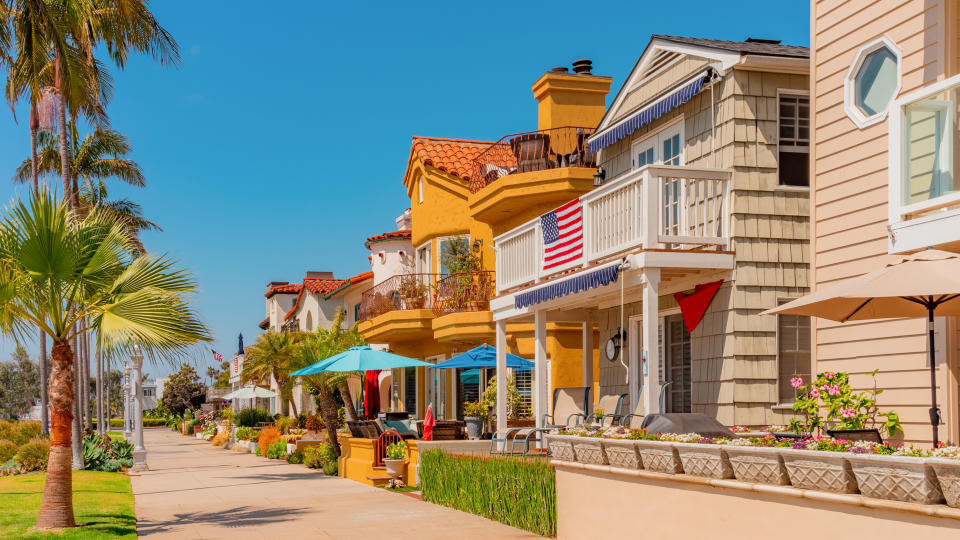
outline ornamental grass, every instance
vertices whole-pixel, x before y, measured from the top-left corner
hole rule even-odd
[[[280,432],[272,425],[270,426],[266,426],[260,433],[257,441],[261,455],[265,456],[268,455],[268,447],[272,444],[276,443],[280,438]]]
[[[545,460],[498,457],[475,457],[448,454],[443,450],[430,450],[420,455],[420,483],[424,500],[472,513],[545,536],[555,536],[557,519],[555,470]]]

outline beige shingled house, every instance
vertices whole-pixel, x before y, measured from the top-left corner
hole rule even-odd
[[[496,237],[498,298],[491,302],[499,340],[507,322],[583,322],[599,325],[601,359],[598,372],[584,363],[583,385],[592,387],[594,397],[626,393],[625,411],[641,403],[643,412],[704,412],[724,423],[757,426],[785,423],[792,415],[790,375],[811,372],[809,319],[793,316],[759,316],[759,312],[808,292],[809,202],[808,142],[809,138],[808,49],[755,38],[737,42],[654,35],[588,142],[601,169],[595,178],[596,188],[577,199],[582,210],[583,251],[569,263],[546,268],[544,244],[551,242],[549,221],[533,220]],[[697,287],[723,281],[695,329],[688,333],[684,315],[696,322],[693,306],[682,314],[674,293],[692,294]],[[535,401],[538,421],[550,406],[547,377],[536,377]],[[549,366],[545,348],[535,346],[539,374]]]

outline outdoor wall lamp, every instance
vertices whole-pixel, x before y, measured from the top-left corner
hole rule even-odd
[[[598,186],[602,185],[605,179],[605,171],[601,166],[593,176],[594,182],[594,186]]]
[[[474,250],[478,250],[482,247],[483,243],[483,240],[478,238],[479,239],[475,239],[472,246]]]

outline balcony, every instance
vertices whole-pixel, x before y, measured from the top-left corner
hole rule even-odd
[[[494,332],[493,321],[489,306],[490,300],[495,294],[494,271],[481,271],[477,272],[453,274],[438,280],[436,286],[436,297],[433,307],[435,318],[433,322],[434,339],[441,342],[457,342],[472,343],[492,339]]]
[[[431,274],[403,274],[391,277],[377,284],[362,294],[358,328],[367,341],[389,343],[396,341],[409,341],[428,337],[432,335],[431,321],[434,317],[433,309],[434,303],[433,284],[438,276]]]
[[[955,76],[896,100],[890,107],[888,167],[889,181],[889,252],[894,253],[913,251],[930,246],[953,250],[960,249],[960,164],[957,153],[960,142],[958,108],[960,104],[960,76]]]
[[[491,224],[530,208],[531,195],[535,194],[537,204],[545,204],[551,207],[589,191],[593,186],[593,175],[596,169],[595,155],[590,152],[587,139],[594,129],[581,127],[563,127],[508,135],[491,145],[473,160],[473,171],[469,203],[472,218]]]
[[[729,250],[729,186],[732,174],[730,170],[676,166],[647,166],[623,175],[580,197],[583,223],[583,249],[580,257],[566,264],[546,270],[542,269],[543,251],[543,238],[540,219],[536,218],[495,238],[497,283],[498,293],[521,285],[538,282],[555,275],[613,259],[628,253],[644,250],[679,251],[705,253]]]

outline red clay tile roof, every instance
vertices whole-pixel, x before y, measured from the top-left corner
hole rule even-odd
[[[378,235],[367,237],[365,244],[365,247],[369,248],[370,244],[377,242],[395,239],[407,238],[407,239],[411,238],[412,231],[408,229],[404,230],[400,230],[384,233]]]
[[[301,289],[301,284],[297,283],[289,283],[291,284],[280,285],[274,286],[268,289],[264,296],[267,298],[271,297],[275,294],[298,294]]]
[[[344,284],[338,288],[331,291],[324,296],[325,300],[331,298],[333,295],[346,289],[352,285],[372,279],[374,275],[372,271],[367,271],[344,280]]]
[[[474,165],[473,160],[495,143],[491,141],[483,141],[414,136],[411,152],[416,154],[421,162],[457,176],[462,179],[469,181],[473,175]]]
[[[303,286],[298,295],[296,302],[290,311],[285,315],[284,320],[288,320],[297,310],[301,302],[304,290],[307,290],[319,296],[323,296],[330,292],[335,290],[349,281],[347,280],[332,278],[305,278],[303,282]]]
[[[269,316],[262,321],[258,324],[258,327],[264,330],[266,330],[269,324]]]

